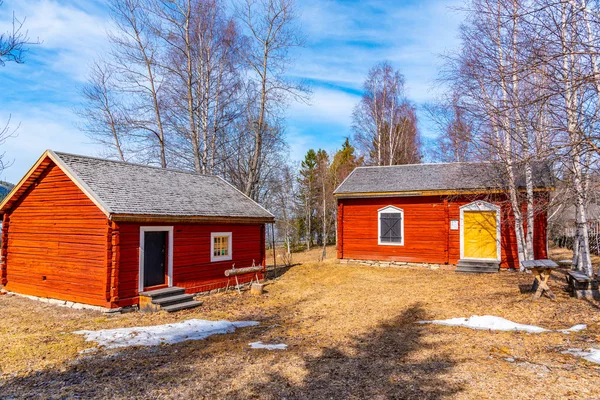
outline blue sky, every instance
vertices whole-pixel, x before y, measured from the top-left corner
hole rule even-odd
[[[340,146],[344,138],[351,135],[351,113],[359,100],[362,83],[370,67],[377,62],[387,60],[404,73],[410,97],[418,106],[434,98],[440,89],[434,85],[440,64],[439,55],[458,47],[457,30],[463,16],[454,9],[462,2],[455,0],[396,1],[372,0],[297,0],[303,30],[307,36],[306,47],[294,52],[295,63],[289,72],[290,77],[306,80],[312,84],[313,96],[310,104],[291,104],[287,112],[287,139],[292,159],[299,160],[309,148],[323,148],[331,152]],[[46,148],[95,156],[101,151],[78,128],[79,121],[73,110],[81,101],[80,90],[85,81],[90,62],[107,50],[106,32],[111,26],[103,1],[85,0],[6,0],[0,11],[0,31],[6,31],[13,9],[18,17],[27,16],[26,24],[31,38],[41,38],[42,44],[31,48],[23,65],[8,64],[0,69],[0,124],[12,116],[13,126],[20,124],[16,137],[9,139],[3,146],[6,160],[14,162],[0,178],[16,183]],[[435,133],[420,111],[420,129],[425,141],[434,137]]]

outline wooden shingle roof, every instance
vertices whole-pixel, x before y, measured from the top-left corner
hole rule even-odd
[[[429,194],[451,192],[482,192],[503,189],[505,180],[499,165],[491,163],[440,163],[436,164],[417,164],[375,167],[357,167],[334,192],[337,197],[362,195],[367,196],[391,194]],[[534,185],[539,189],[549,189],[553,187],[552,171],[547,164],[536,163],[533,165]],[[524,177],[521,170],[517,179],[517,183],[520,187],[524,187]]]
[[[224,219],[270,222],[274,218],[272,214],[220,177],[141,165],[58,152],[48,150],[41,159],[49,158],[61,168],[110,218],[135,220],[140,219],[154,220],[167,219]],[[5,205],[11,201],[7,198],[0,207],[0,211],[4,211]],[[25,182],[21,181],[14,191]]]

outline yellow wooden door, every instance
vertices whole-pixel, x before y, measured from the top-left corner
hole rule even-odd
[[[495,211],[465,211],[463,224],[464,234],[464,258],[490,259],[497,259],[497,224]]]

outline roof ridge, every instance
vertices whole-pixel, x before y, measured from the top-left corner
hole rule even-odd
[[[380,168],[390,168],[403,167],[418,166],[441,165],[455,165],[478,164],[492,164],[495,162],[489,161],[480,161],[482,162],[474,161],[465,161],[463,162],[445,162],[437,163],[433,162],[429,163],[418,163],[406,164],[388,165],[376,166],[378,165],[366,166],[361,166],[354,168],[357,169]]]
[[[149,165],[118,160],[108,159],[99,157],[63,152],[59,152],[48,149],[58,156],[64,155],[100,161],[139,167],[154,169],[163,171],[167,171],[180,173],[197,176],[213,178],[219,178],[219,175],[209,174],[204,174],[193,171],[188,171],[179,169],[171,168],[165,168],[157,166]]]

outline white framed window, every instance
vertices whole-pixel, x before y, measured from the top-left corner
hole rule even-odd
[[[212,232],[211,235],[211,262],[224,261],[232,260],[232,232]]]
[[[378,245],[387,245],[404,246],[404,213],[402,209],[392,206],[388,206],[378,210]]]

